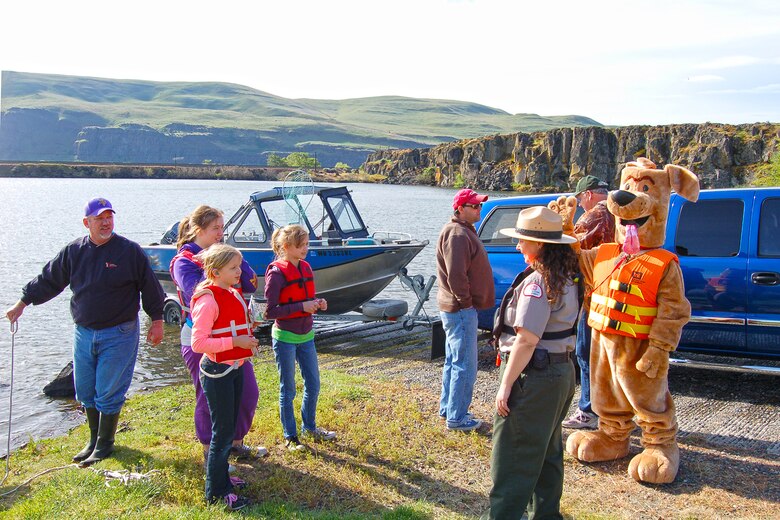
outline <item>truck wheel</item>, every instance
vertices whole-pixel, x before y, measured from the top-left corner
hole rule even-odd
[[[167,300],[164,306],[163,315],[165,323],[170,324],[174,324],[179,325],[181,322],[181,309],[180,305],[176,302],[172,300]]]

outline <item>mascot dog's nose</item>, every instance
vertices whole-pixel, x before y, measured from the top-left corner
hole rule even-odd
[[[610,193],[610,198],[617,204],[622,207],[627,205],[631,203],[636,197],[636,195],[628,191],[622,190],[615,190]]]

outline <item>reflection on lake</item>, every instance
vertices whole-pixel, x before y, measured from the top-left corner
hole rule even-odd
[[[3,312],[20,297],[23,285],[40,273],[41,269],[66,243],[86,233],[82,223],[84,203],[92,197],[102,196],[110,200],[117,211],[115,223],[117,233],[142,244],[156,242],[169,226],[200,204],[206,204],[222,209],[228,219],[246,200],[251,192],[268,189],[281,183],[250,181],[90,179],[2,179],[0,183],[0,211],[3,227],[0,237],[0,302]],[[41,390],[70,359],[73,325],[69,310],[70,290],[42,306],[28,307],[19,322],[19,330],[15,336],[14,395],[12,445],[19,446],[31,437],[42,438],[61,433],[82,422],[74,400],[48,399]],[[401,231],[431,242],[408,266],[409,274],[435,275],[435,244],[440,228],[450,217],[452,196],[456,190],[426,187],[368,184],[349,184],[354,200],[370,231]],[[141,343],[131,392],[190,380],[180,356],[177,327],[166,326],[164,342],[155,348]],[[11,340],[7,320],[0,338],[0,435],[7,433]],[[378,297],[406,299],[414,307],[416,297],[396,280]],[[435,288],[426,307],[428,313],[436,313]],[[142,339],[149,319],[142,313]],[[0,454],[6,450],[3,442]]]

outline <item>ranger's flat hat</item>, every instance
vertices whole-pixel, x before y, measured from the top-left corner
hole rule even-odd
[[[560,215],[545,206],[535,206],[524,209],[519,213],[516,226],[515,228],[502,228],[499,232],[504,235],[520,239],[538,242],[564,244],[571,244],[577,241],[576,238],[563,234],[562,229],[562,219]]]

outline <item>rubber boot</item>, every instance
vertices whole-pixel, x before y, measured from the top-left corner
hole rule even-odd
[[[87,458],[92,454],[97,440],[100,415],[96,408],[86,408],[85,410],[90,431],[90,440],[81,451],[71,459],[75,462],[80,462]]]
[[[80,467],[87,467],[111,455],[114,450],[114,444],[115,434],[118,422],[119,413],[113,414],[108,414],[100,413],[100,417],[97,440],[95,447],[91,455],[79,464]]]

